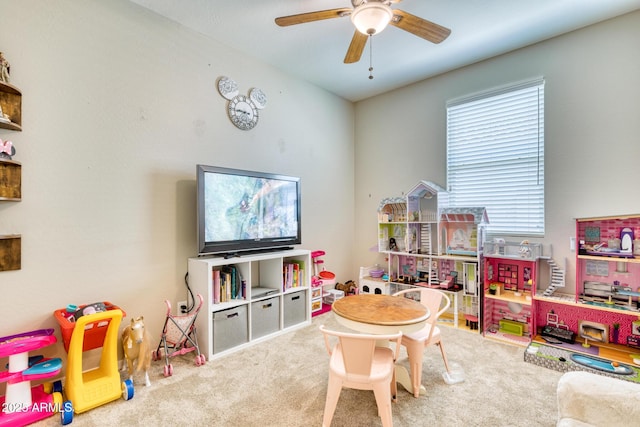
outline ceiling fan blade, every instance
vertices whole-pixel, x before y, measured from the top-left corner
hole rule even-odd
[[[336,8],[338,9],[333,9],[299,14],[275,18],[275,23],[280,26],[287,26],[322,20],[342,17],[346,16],[352,12],[352,8]]]
[[[450,34],[452,30],[449,29],[401,10],[396,9],[393,10],[394,16],[390,23],[392,25],[434,43],[439,43],[445,40]]]
[[[359,61],[366,45],[367,40],[370,36],[363,34],[356,30],[355,32],[344,59],[344,63],[355,63]]]

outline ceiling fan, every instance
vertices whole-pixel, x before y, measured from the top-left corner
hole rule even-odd
[[[354,63],[360,60],[368,38],[381,32],[389,24],[422,38],[433,43],[439,43],[446,39],[452,33],[450,29],[398,9],[391,9],[390,5],[402,0],[351,0],[353,8],[339,8],[305,13],[294,15],[279,17],[275,19],[276,24],[283,27],[322,20],[349,16],[356,29],[344,59],[344,63]]]

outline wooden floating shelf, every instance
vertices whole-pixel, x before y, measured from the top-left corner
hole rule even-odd
[[[21,163],[11,160],[0,159],[0,201],[21,201]]]
[[[15,123],[11,122],[6,122],[0,121],[0,128],[5,129],[17,131],[22,131],[22,130],[21,126]]]
[[[21,270],[21,235],[0,235],[0,271]]]
[[[20,90],[11,84],[0,82],[0,104],[3,113],[9,116],[10,122],[0,121],[0,128],[18,131],[21,131],[22,119],[21,113],[22,111],[22,95]]]
[[[6,129],[16,131],[22,131],[22,95],[20,90],[16,87],[8,83],[0,82],[0,106],[2,114],[0,114],[0,129]],[[21,191],[21,163],[4,158],[0,158],[0,201],[20,201],[22,196]],[[8,235],[0,235],[0,271],[21,270],[21,235],[15,234]]]

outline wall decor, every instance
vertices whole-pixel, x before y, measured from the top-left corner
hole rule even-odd
[[[219,93],[229,101],[227,105],[227,113],[232,123],[238,128],[242,130],[251,130],[257,125],[259,117],[258,110],[266,108],[266,94],[261,90],[257,88],[253,88],[249,91],[248,96],[239,94],[238,85],[234,80],[222,75],[218,80],[217,85]]]
[[[6,159],[11,160],[13,155],[15,155],[16,151],[14,146],[13,145],[12,141],[7,140],[3,141],[4,140],[0,139],[0,159]]]
[[[587,275],[601,276],[605,277],[609,276],[609,263],[606,261],[599,261],[587,260],[585,263],[585,271]]]
[[[10,66],[9,62],[5,59],[1,51],[0,54],[0,82],[9,83],[10,81]]]
[[[600,229],[599,227],[587,226],[589,227],[585,227],[585,242],[590,243],[599,243],[600,241]]]

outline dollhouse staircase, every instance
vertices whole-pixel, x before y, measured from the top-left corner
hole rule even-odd
[[[546,290],[544,291],[542,295],[548,297],[552,295],[559,288],[565,287],[565,278],[566,268],[562,268],[551,258],[546,259],[550,269],[550,283]]]
[[[432,253],[431,230],[431,224],[421,224],[420,229],[420,247],[421,253],[430,254]]]
[[[431,284],[435,284],[439,283],[438,274],[438,273],[437,269],[433,268],[430,269],[429,283]]]

